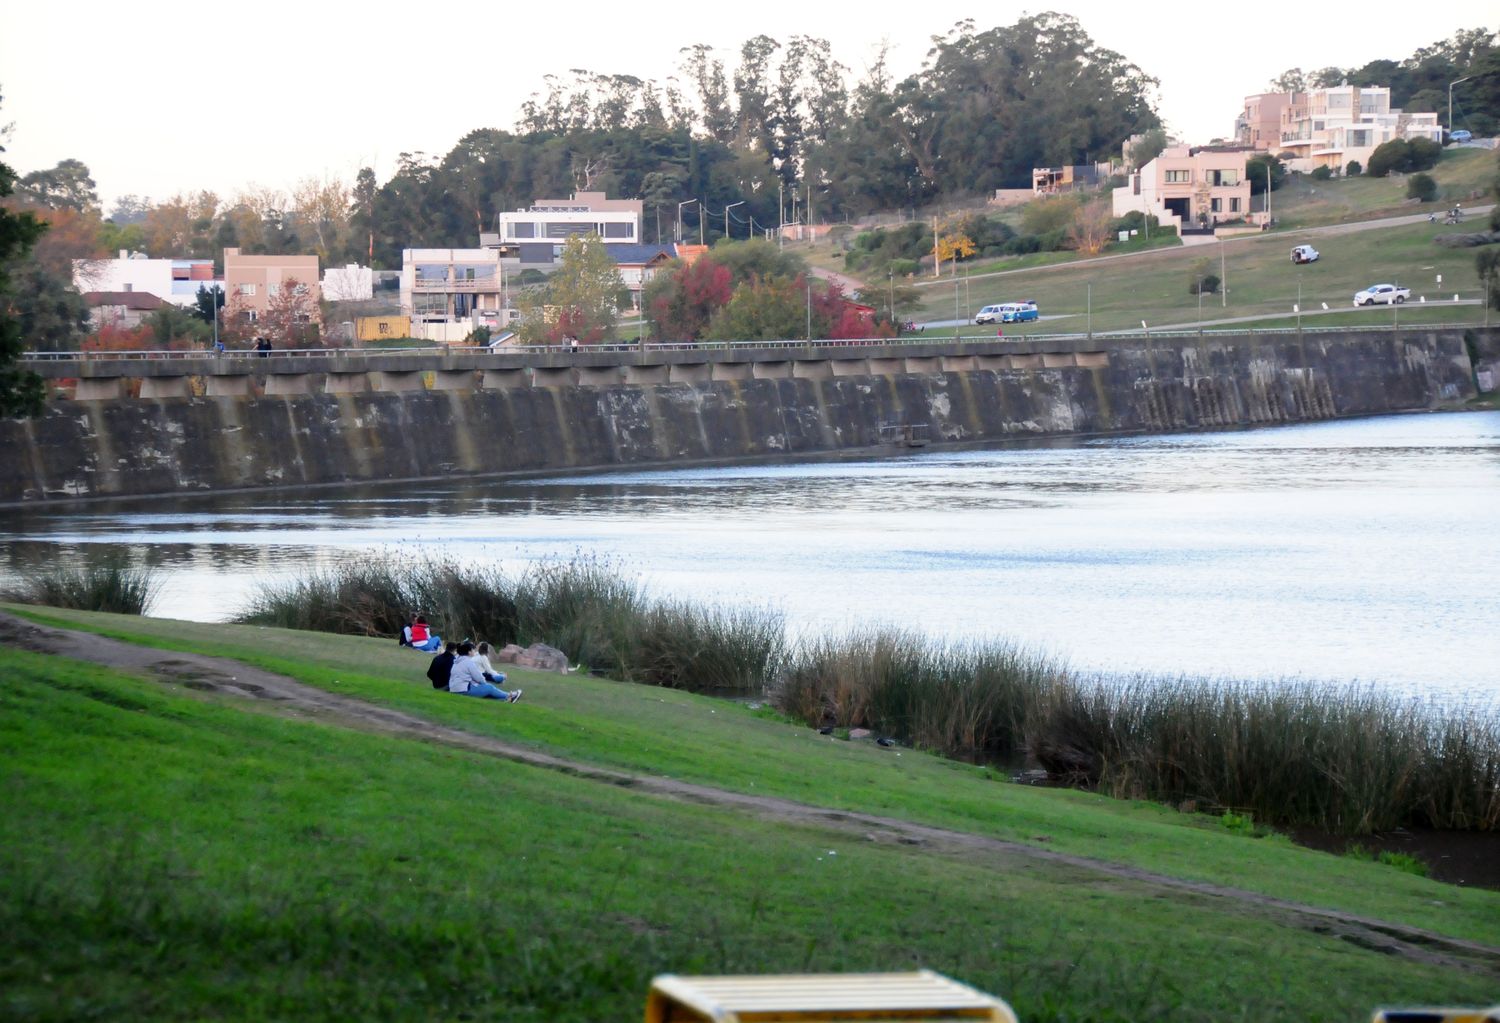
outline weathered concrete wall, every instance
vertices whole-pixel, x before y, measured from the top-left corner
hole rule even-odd
[[[565,384],[560,371],[543,386],[521,387],[486,370],[480,390],[402,389],[407,380],[390,380],[384,389],[261,397],[189,397],[58,403],[37,421],[0,421],[0,503],[64,498],[160,494],[242,488],[808,454],[873,446],[882,422],[925,423],[934,442],[973,442],[1020,436],[1184,430],[1300,421],[1436,407],[1473,396],[1473,375],[1461,333],[1417,330],[1398,337],[1390,334],[1118,341],[1083,365],[1052,365],[1039,357],[929,371],[881,375],[802,375],[789,362],[757,364],[757,373],[735,380],[696,370],[677,378],[628,384],[601,373],[599,386]]]

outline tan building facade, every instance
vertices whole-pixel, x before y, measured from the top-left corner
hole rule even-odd
[[[1236,120],[1236,138],[1239,143],[1261,151],[1279,151],[1284,114],[1291,106],[1305,104],[1306,98],[1304,93],[1258,93],[1245,98],[1243,110]]]
[[[1179,228],[1205,227],[1232,220],[1250,219],[1250,185],[1245,171],[1249,150],[1237,148],[1210,148],[1192,149],[1183,145],[1169,148],[1128,178],[1127,184],[1112,191],[1113,213],[1117,217],[1138,211],[1155,217],[1163,224]]]
[[[319,283],[320,275],[319,261],[317,255],[278,256],[241,254],[239,248],[224,248],[224,271],[226,306],[231,314],[244,313],[252,320],[260,319],[283,287],[292,286],[303,288],[311,297],[312,307],[315,311],[320,295]]]
[[[1295,94],[1282,112],[1278,152],[1290,154],[1285,158],[1288,170],[1306,172],[1324,165],[1341,174],[1351,160],[1366,164],[1376,148],[1395,139],[1427,138],[1441,145],[1444,133],[1436,113],[1406,113],[1390,105],[1390,88],[1375,86],[1344,86],[1313,89],[1304,94]]]

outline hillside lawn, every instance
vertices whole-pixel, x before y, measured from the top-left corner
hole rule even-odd
[[[1450,312],[1431,306],[1439,298],[1483,299],[1471,249],[1443,249],[1431,243],[1437,233],[1483,231],[1487,217],[1472,217],[1460,225],[1398,225],[1345,234],[1307,233],[1304,229],[1441,211],[1460,201],[1467,207],[1491,201],[1483,196],[1500,170],[1495,152],[1477,148],[1448,148],[1430,174],[1439,184],[1439,201],[1422,205],[1405,199],[1405,176],[1342,178],[1321,182],[1294,175],[1271,198],[1278,229],[1223,241],[1227,295],[1205,294],[1204,319],[1261,315],[1268,326],[1294,324],[1299,272],[1302,276],[1304,310],[1350,306],[1353,293],[1373,283],[1393,281],[1413,287],[1413,302],[1425,293],[1428,307],[1409,305],[1401,311],[1401,323],[1453,323]],[[1187,288],[1196,265],[1206,260],[1205,273],[1220,275],[1220,243],[1193,247],[1139,238],[1104,254],[1132,253],[1131,258],[1089,264],[1072,252],[1051,252],[959,264],[959,314],[970,319],[982,305],[1030,298],[1039,301],[1044,315],[1069,318],[1029,325],[1016,334],[1083,332],[1088,326],[1088,284],[1092,284],[1093,330],[1102,331],[1139,328],[1142,318],[1153,327],[1198,322],[1198,302]],[[951,271],[938,280],[926,275],[912,279],[923,297],[920,308],[907,316],[919,322],[953,320],[955,285]],[[818,266],[843,272],[833,246],[824,242],[787,246]],[[1292,245],[1311,242],[1323,255],[1318,263],[1295,267],[1288,258]],[[1460,322],[1479,322],[1483,311],[1471,306]],[[993,334],[975,327],[961,332],[976,336]],[[1009,210],[1002,219],[1019,222],[1019,211]]]
[[[1362,1020],[1375,1004],[1495,1000],[1495,967],[1465,970],[1388,955],[1293,922],[1268,901],[1218,898],[1027,856],[968,856],[646,795],[625,787],[415,739],[367,733],[68,660],[0,647],[0,738],[6,763],[0,1016],[33,1019],[233,1018],[636,1019],[650,976],[659,973],[938,969],[1010,1000],[1024,1020],[1185,1018]],[[9,611],[155,647],[237,658],[329,691],[583,763],[929,824],[1416,926],[1451,937],[1500,945],[1500,893],[1442,885],[1381,864],[1306,851],[1277,836],[1254,838],[1204,816],[1079,792],[1012,785],[984,768],[822,736],[761,708],[607,680],[516,671],[527,697],[514,707],[433,693],[422,674],[427,658],[381,640],[12,607]]]

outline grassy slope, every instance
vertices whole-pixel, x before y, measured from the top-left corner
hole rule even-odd
[[[386,641],[48,610],[38,618],[168,647],[240,658],[317,685],[418,714],[443,724],[508,739],[587,762],[823,805],[899,817],[1080,854],[1428,928],[1500,945],[1500,893],[1446,887],[1395,871],[1299,849],[1280,839],[1255,840],[1229,835],[1210,818],[1176,813],[1154,804],[1121,802],[1085,793],[999,784],[983,769],[934,758],[834,740],[743,707],[689,694],[585,678],[513,674],[528,691],[526,715],[475,714],[467,703],[434,697],[422,675],[425,660]]]
[[[1302,276],[1304,309],[1348,307],[1354,291],[1379,281],[1396,280],[1412,285],[1414,297],[1425,292],[1430,302],[1459,291],[1467,298],[1481,298],[1472,249],[1444,250],[1430,243],[1435,233],[1479,230],[1476,218],[1458,227],[1421,225],[1336,236],[1304,235],[1293,229],[1439,210],[1487,188],[1496,173],[1495,153],[1479,149],[1449,150],[1431,173],[1440,185],[1440,201],[1423,205],[1406,204],[1404,178],[1353,178],[1323,182],[1297,178],[1273,194],[1273,209],[1283,229],[1261,236],[1247,236],[1227,242],[1225,250],[1229,291],[1227,307],[1216,294],[1204,296],[1204,319],[1264,315],[1263,326],[1294,315],[1299,272]],[[1195,264],[1206,259],[1209,273],[1220,274],[1218,245],[1176,248],[1141,261],[1125,260],[1050,271],[973,279],[988,272],[1032,269],[1074,262],[1071,252],[968,263],[967,305],[961,300],[965,282],[959,277],[960,305],[970,315],[984,304],[1035,297],[1047,315],[1067,315],[1072,318],[1038,325],[1037,332],[1081,331],[1086,328],[1087,285],[1091,283],[1094,330],[1135,328],[1143,318],[1154,327],[1198,321],[1198,301],[1186,288]],[[945,320],[954,317],[954,285],[947,281],[922,286],[923,304],[914,319]],[[1408,306],[1401,311],[1402,322],[1474,322],[1483,314],[1474,307],[1449,308]],[[1303,325],[1333,326],[1367,322],[1390,323],[1390,312],[1374,310],[1335,318],[1310,318]],[[1324,256],[1321,262],[1296,269],[1287,258],[1291,245],[1310,240]],[[796,247],[815,264],[839,269],[830,245]],[[1440,288],[1433,279],[1440,272],[1445,280]]]
[[[553,1020],[634,1018],[653,973],[938,968],[1010,998],[1026,1019],[1256,1018],[1357,1019],[1377,1002],[1488,998],[1478,978],[1411,964],[1201,899],[1182,899],[1027,861],[974,863],[907,847],[833,841],[821,833],[643,797],[607,786],[468,753],[264,715],[67,660],[3,651],[0,728],[6,813],[0,816],[6,898],[0,902],[0,1015],[30,1019],[360,1018]],[[494,708],[462,704],[476,718]]]

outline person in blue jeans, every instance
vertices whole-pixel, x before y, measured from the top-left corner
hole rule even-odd
[[[449,678],[449,692],[483,698],[504,700],[512,704],[521,698],[522,690],[516,689],[508,692],[487,681],[478,661],[474,656],[475,648],[473,642],[465,641],[459,645]],[[496,673],[490,677],[503,682],[505,678],[504,674]]]
[[[410,624],[403,628],[401,644],[425,652],[436,652],[443,649],[443,640],[431,631],[425,616],[417,615]]]

